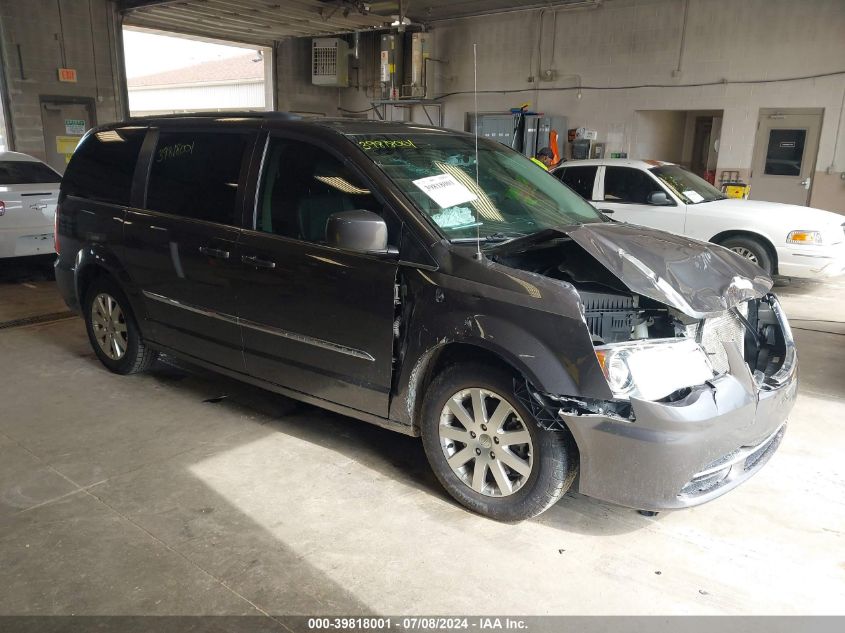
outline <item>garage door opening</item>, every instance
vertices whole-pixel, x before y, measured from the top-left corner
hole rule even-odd
[[[642,110],[636,112],[635,145],[634,158],[662,160],[680,164],[712,183],[715,179],[723,114],[723,110]]]
[[[135,116],[204,112],[260,111],[273,109],[272,72],[272,49],[266,47],[200,39],[155,31],[126,27],[123,32],[124,48],[130,115]]]

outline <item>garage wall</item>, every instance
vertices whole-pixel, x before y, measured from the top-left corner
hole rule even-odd
[[[684,138],[686,129],[687,115],[682,111],[638,111],[634,123],[634,137],[633,150],[630,155],[639,158],[651,158],[678,163],[683,162]]]
[[[123,110],[116,68],[123,68],[117,62],[112,3],[104,0],[0,0],[0,43],[3,61],[2,68],[8,93],[6,97],[12,149],[45,158],[45,151],[40,109],[40,96],[58,96],[89,97],[94,100],[97,123],[103,123],[121,118]],[[78,83],[59,83],[57,70],[64,65],[78,71]],[[64,61],[62,55],[61,40],[64,40]]]
[[[480,110],[504,110],[530,100],[534,109],[567,116],[571,127],[583,126],[597,130],[607,152],[626,151],[633,157],[636,152],[636,110],[725,110],[717,170],[737,170],[748,176],[760,107],[823,107],[825,114],[811,204],[845,213],[845,183],[839,176],[845,169],[845,122],[840,126],[838,148],[834,157],[835,138],[845,92],[845,75],[789,82],[603,90],[588,88],[655,84],[672,86],[723,81],[775,79],[845,71],[845,3],[841,0],[742,0],[689,0],[682,60],[681,47],[685,0],[606,0],[597,10],[533,11],[434,23],[434,55],[449,62],[435,67],[439,94],[472,91],[472,42],[478,43],[478,82],[481,92]],[[466,111],[473,109],[471,93],[443,98],[446,126],[463,129]],[[353,110],[367,105],[357,90],[342,90],[339,98],[342,106]],[[538,81],[539,70],[555,70],[555,81]],[[418,111],[414,120],[425,120]]]

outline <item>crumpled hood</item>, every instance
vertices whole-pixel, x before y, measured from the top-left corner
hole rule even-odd
[[[762,296],[770,290],[773,281],[759,267],[725,248],[654,229],[622,223],[594,223],[561,230],[603,265],[627,287],[634,292],[669,305],[694,318],[714,316],[744,301]]]

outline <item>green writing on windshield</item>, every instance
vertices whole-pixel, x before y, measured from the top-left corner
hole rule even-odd
[[[193,154],[194,146],[194,142],[189,144],[183,143],[178,143],[160,148],[157,154],[156,162],[163,162],[170,159]]]
[[[416,147],[411,139],[404,140],[399,139],[395,140],[369,140],[359,141],[359,145],[363,150],[376,149],[416,148]]]

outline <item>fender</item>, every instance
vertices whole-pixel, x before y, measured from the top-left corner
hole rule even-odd
[[[445,348],[454,343],[469,345],[494,354],[542,392],[561,395],[609,399],[612,395],[596,359],[591,338],[581,313],[579,296],[571,285],[538,275],[493,264],[485,264],[508,271],[505,279],[513,280],[513,286],[504,288],[478,283],[444,273],[421,273],[407,270],[402,276],[403,296],[399,351],[401,363],[397,369],[389,417],[406,424],[414,424],[421,389],[425,386],[432,363]]]
[[[78,304],[82,306],[84,288],[96,268],[106,272],[111,278],[115,280],[124,292],[128,299],[133,313],[143,331],[146,318],[146,311],[142,297],[131,276],[116,254],[106,244],[89,243],[79,249],[76,254],[73,267],[74,287]]]

